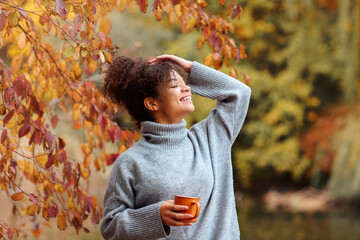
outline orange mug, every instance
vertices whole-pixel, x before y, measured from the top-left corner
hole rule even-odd
[[[188,206],[189,209],[184,211],[179,211],[180,213],[189,214],[193,216],[193,218],[184,220],[178,220],[182,222],[187,222],[192,223],[196,222],[200,212],[200,205],[199,201],[200,199],[196,197],[191,197],[179,195],[175,195],[174,200],[174,204],[177,205],[183,205]]]

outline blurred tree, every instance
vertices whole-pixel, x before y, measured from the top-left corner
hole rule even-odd
[[[252,97],[248,115],[240,137],[236,144],[236,164],[243,187],[249,187],[254,178],[257,169],[270,169],[269,174],[274,170],[278,173],[291,173],[292,179],[297,180],[303,179],[304,174],[310,178],[315,177],[316,171],[308,172],[316,163],[307,155],[302,153],[307,150],[301,148],[299,138],[306,129],[314,123],[319,112],[327,105],[343,101],[354,102],[358,97],[359,70],[357,66],[360,52],[358,35],[359,29],[359,1],[297,1],[272,1],[256,0],[241,2],[245,9],[241,21],[234,23],[236,30],[237,36],[245,41],[249,57],[246,62],[248,66],[241,70],[251,75]]]

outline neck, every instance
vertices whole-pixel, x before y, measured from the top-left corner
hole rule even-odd
[[[166,149],[171,149],[179,147],[183,143],[187,136],[186,121],[182,119],[180,122],[173,124],[163,124],[155,122],[149,121],[145,121],[141,123],[142,131],[142,135],[145,141],[151,144],[155,147]]]

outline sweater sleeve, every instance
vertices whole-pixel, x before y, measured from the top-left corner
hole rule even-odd
[[[215,132],[219,135],[225,136],[230,141],[231,145],[235,140],[244,122],[247,112],[250,99],[251,91],[249,87],[237,80],[221,72],[203,65],[197,62],[194,62],[189,77],[188,81],[191,88],[191,92],[197,95],[217,100],[216,104],[216,108],[212,110],[207,118],[201,122],[193,126],[191,130],[196,132],[203,130],[207,132]]]
[[[113,168],[110,175],[108,185],[105,193],[104,200],[103,218],[101,225],[101,233],[105,240],[126,239],[150,239],[165,238],[169,236],[170,232],[170,228],[163,226],[160,214],[160,206],[162,202],[155,203],[141,208],[136,208],[134,201],[135,194],[133,193],[131,183],[134,179],[130,171],[127,170],[126,166],[119,166],[119,164],[114,164]],[[118,159],[115,163],[122,161],[122,159]]]

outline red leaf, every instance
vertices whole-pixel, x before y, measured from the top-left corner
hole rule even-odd
[[[51,145],[54,140],[55,136],[54,138],[54,134],[53,136],[52,133],[48,131],[48,133],[47,131],[44,137],[44,141],[50,145]]]
[[[58,117],[59,116],[55,115],[51,118],[52,127],[55,128],[56,128],[58,121]]]
[[[147,0],[139,0],[139,5],[140,11],[141,11],[145,13],[147,10],[148,3]]]
[[[7,131],[5,128],[2,132],[1,137],[1,142],[4,143],[7,137]]]
[[[61,17],[65,17],[67,12],[65,7],[65,3],[61,0],[56,0],[55,3],[55,8],[57,12]]]
[[[13,231],[9,226],[7,229],[7,235],[9,239],[12,239],[13,235]]]
[[[19,137],[22,137],[29,133],[31,125],[27,123],[26,123],[20,128],[19,133]]]
[[[10,120],[13,116],[15,112],[14,108],[13,110],[12,108],[7,114],[3,120],[3,125],[5,126]]]
[[[120,139],[121,135],[121,131],[119,127],[117,126],[113,126],[110,130],[110,136],[113,142],[115,143]]]
[[[12,88],[8,88],[5,90],[4,97],[5,102],[9,103],[11,102],[14,95],[14,92]]]
[[[1,31],[5,28],[7,20],[6,13],[7,12],[3,10],[0,14],[0,31]]]
[[[226,0],[219,0],[220,5],[224,6],[226,2]]]
[[[64,148],[66,146],[66,142],[61,138],[59,136],[59,148],[60,150]]]
[[[107,158],[106,163],[108,166],[113,164],[119,155],[120,154],[110,154]]]
[[[30,201],[36,204],[39,202],[38,197],[35,195],[31,193],[30,195],[29,193],[29,197]]]
[[[152,11],[153,10],[154,12],[157,8],[159,3],[159,0],[154,0],[153,3]]]
[[[240,16],[243,11],[242,7],[238,4],[236,5],[235,5],[232,16],[231,18],[233,19],[240,14]]]
[[[50,168],[53,164],[55,160],[55,156],[53,155],[49,157],[48,156],[48,160],[45,165],[45,169],[46,169]]]
[[[58,211],[56,207],[55,206],[51,206],[49,207],[47,213],[48,211],[48,217],[56,217],[58,213]]]

